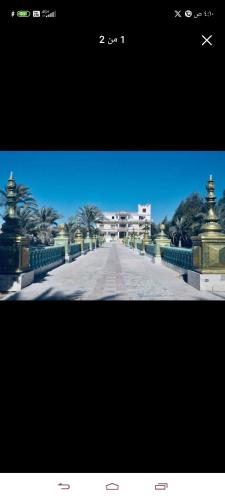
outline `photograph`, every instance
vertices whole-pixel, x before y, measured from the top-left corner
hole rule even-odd
[[[225,151],[0,151],[0,301],[46,300],[93,301],[169,301],[225,300]]]

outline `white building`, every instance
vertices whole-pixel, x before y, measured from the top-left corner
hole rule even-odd
[[[149,224],[149,235],[151,235],[151,205],[149,204],[142,205],[138,204],[137,212],[124,211],[108,212],[103,212],[104,216],[104,220],[100,223],[97,224],[97,226],[100,230],[102,235],[105,237],[106,241],[109,241],[119,239],[126,237],[132,233],[135,232],[137,236],[142,237],[144,231],[144,227],[146,220]]]

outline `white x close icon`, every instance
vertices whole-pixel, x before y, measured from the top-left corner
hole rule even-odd
[[[182,10],[179,11],[175,10],[175,15],[176,13],[175,17],[181,17],[181,13],[180,15],[181,11]]]
[[[204,43],[203,41],[202,46],[206,43],[210,43],[208,44],[212,46],[212,43],[209,41],[212,36],[211,34],[207,39],[203,34],[202,37],[203,39],[204,37]]]

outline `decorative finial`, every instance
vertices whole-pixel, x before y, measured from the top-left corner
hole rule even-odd
[[[11,170],[10,175],[9,179],[11,179],[9,180],[13,179],[13,172]]]
[[[78,227],[75,233],[75,237],[76,239],[80,239],[81,237],[81,232],[79,227]]]
[[[204,219],[204,223],[201,228],[201,232],[212,234],[217,233],[222,231],[222,229],[219,223],[219,218],[216,213],[215,207],[216,203],[216,200],[214,182],[211,174],[206,187],[206,188],[208,192],[208,197],[207,195],[206,200],[208,211]]]
[[[149,224],[146,218],[144,228],[144,235],[143,242],[147,243],[150,242],[150,237],[149,232],[150,234],[149,228]]]
[[[155,239],[156,242],[160,244],[166,244],[170,242],[169,238],[167,237],[164,231],[165,227],[165,225],[162,221],[159,225],[159,231],[156,236]]]
[[[162,222],[159,227],[160,227],[160,230],[158,234],[161,238],[167,237],[166,236],[164,231],[165,227],[165,226]]]
[[[20,220],[18,216],[17,209],[17,196],[16,187],[17,189],[16,183],[12,176],[12,171],[8,180],[6,191],[6,214],[4,217],[5,222],[2,227],[2,232],[6,234],[21,234],[21,229]]]
[[[64,237],[65,235],[65,224],[63,223],[59,225],[59,233],[61,237]]]

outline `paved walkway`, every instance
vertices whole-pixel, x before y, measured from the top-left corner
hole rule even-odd
[[[188,285],[178,273],[162,265],[156,265],[151,262],[148,256],[142,256],[119,243],[111,243],[79,257],[75,261],[52,270],[46,275],[20,292],[5,296],[3,300],[121,300],[225,300],[225,293],[219,293],[201,292]]]

